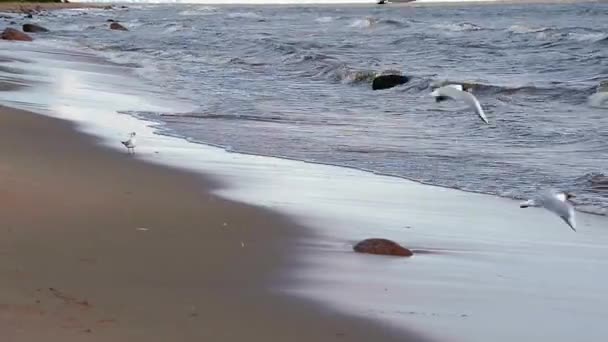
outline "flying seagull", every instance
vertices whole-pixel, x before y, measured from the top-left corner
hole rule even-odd
[[[129,134],[129,139],[125,141],[121,141],[121,142],[127,149],[129,153],[135,153],[134,151],[136,144],[136,137],[135,139],[136,134],[137,133],[133,132]]]
[[[574,209],[569,199],[576,197],[572,194],[567,192],[557,192],[550,190],[541,192],[537,198],[520,203],[520,208],[526,208],[531,206],[542,207],[556,214],[574,231],[576,231],[575,216]]]
[[[435,97],[436,101],[439,102],[448,98],[461,101],[465,103],[470,107],[474,109],[478,116],[487,124],[489,123],[483,110],[479,102],[474,95],[467,91],[463,90],[462,85],[454,84],[450,84],[437,88],[430,94]]]

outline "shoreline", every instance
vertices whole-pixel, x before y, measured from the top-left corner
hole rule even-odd
[[[77,61],[26,47],[14,56],[30,56],[35,62],[22,68],[34,74],[30,79],[42,81],[25,91],[7,92],[3,102],[27,108],[48,110],[48,115],[64,119],[106,149],[119,150],[118,156],[125,157],[120,141],[128,131],[137,131],[140,144],[135,158],[177,170],[185,170],[222,181],[222,187],[209,186],[207,191],[236,202],[270,209],[286,217],[299,237],[286,233],[252,236],[254,242],[270,239],[281,244],[284,254],[295,259],[271,268],[271,278],[287,273],[296,279],[284,288],[263,288],[264,294],[273,297],[272,291],[286,294],[281,305],[305,307],[320,316],[340,315],[338,311],[369,318],[398,327],[412,327],[429,334],[449,334],[438,341],[475,341],[525,339],[537,333],[523,328],[531,320],[569,322],[550,331],[541,331],[557,341],[565,341],[581,334],[568,329],[584,331],[588,334],[606,332],[594,316],[584,320],[567,315],[595,310],[601,314],[608,305],[594,284],[583,280],[602,270],[606,240],[600,229],[606,219],[581,215],[581,230],[576,235],[562,227],[559,219],[540,209],[522,210],[511,200],[427,185],[353,169],[229,152],[179,138],[157,135],[162,126],[120,112],[127,109],[157,112],[179,110],[170,106],[165,109],[143,108],[150,94],[144,88],[123,95],[119,90],[136,88],[127,80],[105,74],[127,74],[129,69],[115,65],[104,67],[87,65],[87,56],[78,56]],[[423,252],[409,260],[393,260],[352,254],[351,243],[370,234],[390,238]],[[540,309],[520,312],[523,301],[537,308],[561,307],[566,309],[558,312]],[[137,254],[124,252],[122,260],[143,262]],[[230,293],[222,292],[229,299],[230,309],[242,310]],[[266,301],[263,306],[278,317],[274,300]],[[290,299],[294,294],[305,298],[299,302]],[[488,331],[494,321],[505,323]],[[50,69],[44,61],[56,57]],[[258,287],[245,290],[253,297]],[[571,293],[585,293],[586,298],[577,298]],[[340,332],[334,338],[352,339]],[[567,248],[568,255],[555,254]],[[311,322],[294,319],[293,324]],[[193,191],[194,183],[190,183],[187,193]],[[363,325],[371,320],[356,320]],[[304,227],[290,222],[304,222]],[[80,304],[85,299],[75,297]],[[52,89],[52,97],[45,96]]]
[[[0,266],[5,285],[0,300],[0,332],[12,342],[44,338],[48,341],[96,340],[129,341],[165,341],[180,337],[183,342],[204,338],[216,341],[267,341],[277,337],[291,341],[327,341],[342,338],[352,341],[425,341],[421,338],[363,319],[350,317],[314,303],[278,294],[284,280],[277,277],[277,270],[295,267],[300,242],[311,232],[280,215],[247,205],[235,203],[210,194],[216,183],[198,175],[150,164],[95,145],[86,134],[76,132],[72,123],[6,107],[0,107],[0,137],[4,162],[0,188],[7,199],[2,215],[5,229],[0,247],[3,256]]]
[[[64,3],[54,3],[20,2],[0,2],[0,12],[15,13],[28,13],[32,11],[46,11],[67,9],[90,8],[102,8],[113,5],[112,3],[105,4],[97,3],[76,2]]]

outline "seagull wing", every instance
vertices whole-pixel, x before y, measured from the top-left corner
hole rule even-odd
[[[465,102],[469,107],[473,108],[479,117],[487,124],[489,123],[485,114],[479,102],[476,97],[468,92],[460,90],[452,85],[447,85],[449,86],[444,86],[435,90],[432,94],[438,94],[432,96],[444,96],[449,97],[455,100],[459,100]]]
[[[121,141],[121,143],[125,146],[129,148],[131,148],[135,147],[135,140],[132,138],[125,141]]]
[[[475,111],[484,123],[488,124],[489,123],[485,114],[481,106],[481,105],[474,95],[467,92],[462,92],[465,97],[464,101],[468,104],[475,109]]]
[[[543,199],[543,206],[548,210],[556,214],[574,231],[576,231],[575,214],[573,206],[567,201],[561,199],[562,196],[566,196],[562,193],[556,193],[553,191],[548,191],[543,193],[542,197]]]
[[[456,89],[460,91],[463,91],[464,90],[462,85],[460,84],[449,84],[445,86],[448,87]]]

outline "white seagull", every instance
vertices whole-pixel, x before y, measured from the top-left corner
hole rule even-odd
[[[478,116],[487,124],[489,123],[483,110],[479,102],[474,95],[467,91],[463,90],[462,85],[456,84],[450,84],[437,88],[430,94],[435,97],[437,102],[450,98],[455,100],[459,100],[465,103],[470,107],[474,109]]]
[[[573,194],[566,192],[559,192],[548,190],[543,192],[536,198],[520,203],[520,208],[526,208],[531,206],[542,207],[556,214],[574,231],[576,231],[575,216],[574,208],[573,207],[569,200],[575,197]]]
[[[608,91],[602,91],[594,93],[590,97],[589,95],[588,102],[589,106],[599,108],[606,108],[606,105],[608,105]]]
[[[125,141],[121,141],[121,142],[127,149],[129,153],[135,153],[134,151],[136,144],[136,137],[135,139],[136,134],[137,133],[133,132],[129,134],[129,139]]]

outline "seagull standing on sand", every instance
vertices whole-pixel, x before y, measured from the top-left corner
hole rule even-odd
[[[574,195],[566,192],[557,192],[550,190],[541,193],[538,198],[529,200],[521,203],[519,208],[526,208],[531,206],[542,207],[556,214],[574,231],[576,231],[575,216],[574,209],[569,200],[575,197]]]
[[[137,133],[133,132],[129,134],[129,139],[125,141],[121,141],[121,142],[127,149],[129,153],[135,153],[134,151],[136,144],[136,137],[135,139],[136,134]]]
[[[483,110],[479,102],[474,95],[467,91],[463,90],[462,85],[454,84],[450,84],[437,88],[430,94],[435,97],[437,102],[439,102],[448,98],[461,101],[465,103],[474,110],[481,119],[483,121],[487,124],[489,123]]]

